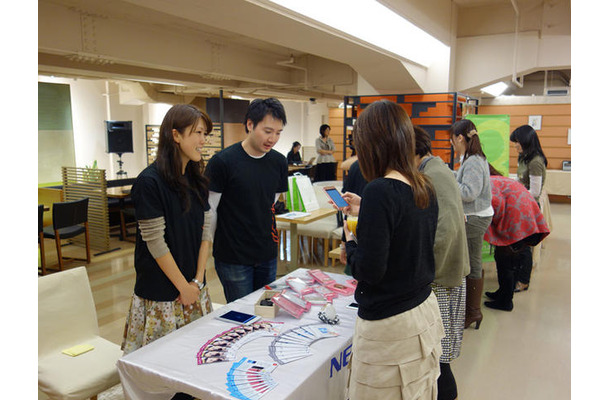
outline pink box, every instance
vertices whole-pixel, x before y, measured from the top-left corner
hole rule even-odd
[[[324,285],[327,288],[340,294],[345,296],[353,294],[355,290],[355,288],[351,286],[349,286],[335,282]]]
[[[335,281],[328,275],[322,271],[318,269],[313,269],[315,270],[308,270],[308,273],[318,282],[323,285],[330,283]]]

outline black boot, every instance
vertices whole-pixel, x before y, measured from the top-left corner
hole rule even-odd
[[[486,301],[485,300],[484,305],[489,308],[501,310],[506,311],[512,311],[513,307],[512,301],[509,303],[505,303],[498,300],[493,300],[495,301]]]
[[[500,290],[498,289],[497,291],[493,292],[485,292],[485,294],[488,298],[492,300],[496,300],[499,298],[500,294]]]
[[[437,400],[455,400],[457,397],[457,387],[455,379],[450,367],[450,363],[440,363],[440,375],[437,381],[438,393]]]
[[[512,303],[515,274],[515,268],[518,263],[518,254],[516,254],[507,246],[497,246],[495,250],[494,257],[497,269],[499,288],[496,292],[486,292],[486,295],[493,300],[484,302],[485,307],[507,311],[512,311],[513,307],[513,301]]]

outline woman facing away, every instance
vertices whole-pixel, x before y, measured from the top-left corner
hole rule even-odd
[[[343,194],[349,205],[343,212],[359,216],[356,232],[351,232],[344,223],[347,258],[354,277],[358,282],[355,298],[359,305],[354,334],[348,391],[350,400],[367,399],[437,399],[437,379],[440,373],[441,339],[444,335],[439,306],[431,287],[435,272],[433,247],[438,215],[438,208],[433,188],[428,179],[418,171],[415,162],[415,142],[412,124],[406,112],[396,103],[383,100],[370,104],[359,117],[354,130],[354,140],[362,173],[369,182],[360,197],[352,193]]]
[[[466,277],[470,271],[468,249],[464,220],[464,214],[460,192],[455,178],[452,172],[441,158],[432,155],[432,145],[430,135],[422,128],[415,126],[415,140],[416,162],[418,169],[430,179],[435,191],[439,210],[437,227],[434,244],[435,276],[432,287],[438,301],[446,336],[441,340],[442,348],[442,354],[440,358],[440,376],[438,380],[438,400],[455,400],[458,396],[457,385],[449,364],[460,355],[464,326],[466,290]]]
[[[513,131],[510,136],[510,141],[513,142],[518,153],[518,164],[517,173],[518,179],[529,191],[535,199],[538,204],[540,204],[539,200],[546,177],[546,168],[548,164],[546,157],[541,147],[537,133],[530,125],[522,125]],[[533,263],[532,258],[532,251],[531,247],[527,246],[524,251],[524,263],[517,273],[517,279],[515,292],[526,291],[529,287],[532,267]]]
[[[535,246],[547,236],[550,232],[538,205],[529,191],[520,183],[514,180],[503,176],[490,165],[492,192],[492,205],[494,209],[493,220],[484,237],[489,243],[495,246],[494,257],[496,264],[499,289],[494,292],[484,292],[492,301],[484,301],[486,307],[507,311],[513,311],[513,293],[516,274],[524,263],[531,262],[531,253],[530,246]]]
[[[475,125],[469,120],[463,119],[454,123],[450,129],[450,140],[460,160],[461,164],[456,176],[466,219],[465,225],[468,245],[470,272],[466,281],[466,310],[464,327],[468,328],[472,323],[476,323],[475,328],[478,329],[483,318],[480,307],[483,285],[482,252],[483,237],[492,220],[493,210],[491,203],[491,190],[488,164],[482,149],[480,140]]]
[[[330,125],[324,124],[320,126],[320,137],[316,139],[315,144],[316,151],[318,154],[315,173],[314,182],[336,180],[336,161],[333,154],[336,148],[330,136]]]
[[[205,137],[212,129],[212,123],[207,115],[191,105],[179,104],[170,108],[161,124],[157,159],[139,174],[132,188],[132,195],[138,224],[135,251],[136,282],[127,318],[122,348],[127,354],[195,320],[211,311],[211,304],[205,284],[205,270],[211,239],[202,237],[205,220],[204,214],[208,209],[208,181],[203,175],[204,164],[201,155]]]

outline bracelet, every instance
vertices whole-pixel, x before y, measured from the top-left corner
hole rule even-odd
[[[200,281],[195,278],[193,278],[191,282],[197,283],[196,284],[201,292],[205,286],[205,284],[200,282]]]

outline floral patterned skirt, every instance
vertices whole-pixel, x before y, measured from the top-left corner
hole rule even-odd
[[[212,306],[207,286],[201,292],[199,300],[188,306],[184,306],[178,301],[156,301],[144,299],[133,293],[130,306],[127,316],[121,349],[127,354],[134,351],[143,346],[180,328],[212,311]]]

